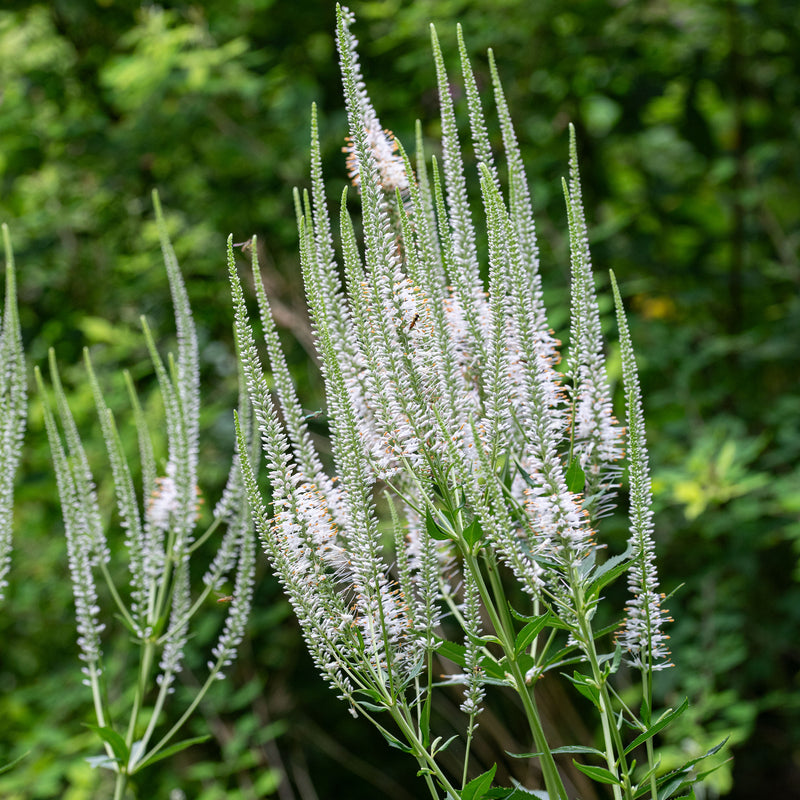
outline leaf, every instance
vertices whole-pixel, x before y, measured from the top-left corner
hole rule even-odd
[[[615,580],[628,569],[632,552],[632,546],[630,543],[624,552],[616,556],[610,558],[597,568],[592,577],[592,580],[587,590],[587,594],[598,593],[607,585]]]
[[[461,792],[461,800],[480,800],[485,797],[486,793],[491,786],[492,781],[496,772],[497,766],[495,763],[490,769],[472,780],[465,786]]]
[[[0,767],[0,775],[12,769],[26,757],[29,755],[30,751],[25,752],[12,761]]]
[[[550,750],[550,753],[554,755],[559,754],[590,754],[605,758],[605,753],[595,748],[584,746],[577,745],[573,746],[566,746],[560,747]],[[516,758],[527,758],[540,757],[545,754],[542,752],[517,754],[506,751],[507,755]]]
[[[534,622],[540,619],[542,615],[525,615],[518,611],[509,603],[508,608],[512,616],[519,621],[525,623]],[[570,626],[563,622],[551,612],[547,612],[550,616],[547,624],[551,627],[563,630],[570,630]]]
[[[436,653],[462,667],[465,667],[465,646],[446,640],[441,640],[434,649]]]
[[[599,697],[600,695],[598,687],[590,683],[591,678],[576,671],[575,670],[572,677],[565,673],[560,673],[571,682],[580,693],[592,702],[595,706],[599,707]]]
[[[452,736],[448,739],[439,747],[439,743],[442,737],[438,737],[434,741],[433,746],[431,749],[431,755],[433,756],[438,754],[446,750],[455,739],[456,741],[459,737],[458,734]]]
[[[709,750],[704,754],[688,761],[678,768],[659,778],[657,782],[660,787],[671,781],[675,777],[681,778],[681,780],[686,781],[689,772],[693,766],[708,757],[717,753],[727,742],[730,737],[726,737],[723,741]],[[694,782],[700,779],[699,776],[688,781],[689,785]],[[709,773],[713,771],[719,767],[714,767]]]
[[[123,737],[111,728],[98,726],[90,723],[84,723],[85,726],[93,731],[105,742],[110,746],[114,754],[117,763],[123,766],[127,764],[130,753],[129,749]]]
[[[729,737],[726,737],[723,741],[709,750],[704,754],[688,761],[680,767],[669,772],[657,779],[657,784],[664,792],[668,788],[672,794],[684,787],[688,787],[703,780],[730,760],[726,760],[706,771],[698,774],[693,777],[689,777],[690,771],[693,766],[708,757],[717,753],[727,742]],[[641,787],[635,792],[634,799],[650,794],[650,787],[642,782]]]
[[[445,640],[441,640],[434,649],[441,656],[453,662],[464,668],[466,663],[465,656],[465,646]],[[480,664],[486,675],[497,680],[503,681],[505,677],[505,670],[499,662],[489,655],[483,655],[481,659]]]
[[[433,540],[442,541],[452,540],[452,536],[439,526],[433,518],[429,510],[426,513],[426,521],[425,519],[427,533]]]
[[[422,707],[420,722],[420,730],[422,735],[423,745],[427,749],[430,743],[430,718],[432,699],[432,692],[428,691]]]
[[[412,747],[402,742],[387,731],[383,729],[379,729],[384,738],[391,747],[402,751],[411,755],[414,752]]]
[[[667,783],[658,793],[658,800],[666,800],[674,795],[681,787],[685,782],[684,776],[680,776]]]
[[[539,488],[537,484],[526,470],[517,462],[518,471],[524,482],[530,487],[535,489]]]
[[[688,698],[685,698],[678,708],[663,715],[655,724],[635,738],[624,750],[624,754],[626,754],[651,738],[657,733],[666,727],[673,721],[687,710],[688,706]]]
[[[359,707],[375,713],[386,712],[386,706],[374,704],[366,701],[360,700],[355,701]]]
[[[504,787],[495,787],[490,789],[485,795],[485,800],[550,800],[549,794],[542,790],[531,790],[518,785],[512,788]]]
[[[484,537],[484,533],[480,525],[477,517],[474,517],[471,523],[463,532],[463,536],[465,541],[471,550],[479,541],[481,541]]]
[[[609,669],[609,674],[615,674],[618,670],[621,662],[622,654],[622,647],[620,643],[617,643],[613,656],[613,659]]]
[[[578,770],[597,782],[604,784],[622,786],[621,782],[612,772],[605,768],[596,766],[582,765],[573,759],[573,764]]]
[[[552,614],[549,612],[534,618],[529,622],[525,626],[518,634],[515,641],[515,653],[518,655],[523,651],[533,642],[536,637],[547,625]]]
[[[134,774],[151,765],[159,761],[169,757],[192,746],[206,741],[210,739],[211,735],[204,735],[184,740],[168,747],[135,766],[131,774]]]
[[[489,655],[484,655],[480,661],[480,666],[489,677],[501,681],[505,682],[506,672],[501,663]]]
[[[579,460],[574,457],[571,462],[565,477],[569,491],[575,494],[583,492],[586,480],[584,471],[580,465]]]

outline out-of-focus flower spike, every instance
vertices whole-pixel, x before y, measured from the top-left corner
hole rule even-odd
[[[147,600],[147,580],[145,568],[145,558],[146,542],[132,477],[112,413],[106,404],[90,358],[88,349],[84,349],[84,360],[111,466],[121,525],[125,532],[125,540],[129,553],[129,567],[131,578],[131,616],[137,624],[137,633],[143,635],[146,629],[145,619]]]
[[[56,402],[56,406],[66,442],[76,496],[83,509],[84,523],[84,533],[91,543],[91,559],[93,565],[109,563],[110,555],[98,503],[95,484],[91,469],[62,385],[55,358],[55,351],[51,348],[48,353],[50,377]]]
[[[5,255],[5,296],[3,313],[0,319],[0,600],[4,599],[4,589],[7,585],[6,576],[9,570],[12,541],[14,481],[21,455],[27,412],[27,387],[25,371],[25,361],[18,312],[15,265],[8,227],[4,222],[2,227]]]
[[[97,600],[97,592],[92,570],[98,533],[94,528],[99,519],[99,511],[92,490],[86,486],[79,488],[86,478],[74,453],[67,456],[52,412],[47,401],[42,406],[46,431],[49,439],[65,527],[69,567],[75,605],[80,658],[85,664],[82,671],[86,677],[85,683],[95,686],[102,672],[102,654],[100,638],[104,625],[98,621],[100,609]],[[34,372],[40,396],[45,397],[44,383],[37,366]]]
[[[176,466],[176,482],[180,496],[179,503],[181,519],[178,534],[178,550],[189,546],[195,522],[195,510],[199,448],[200,410],[200,382],[198,345],[195,326],[184,281],[170,240],[158,193],[153,191],[153,200],[158,230],[172,297],[178,344],[178,353],[175,373],[173,380],[178,402],[178,414],[174,430],[167,429],[172,451],[170,459]]]

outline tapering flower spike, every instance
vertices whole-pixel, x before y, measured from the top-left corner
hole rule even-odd
[[[4,222],[2,227],[5,255],[5,304],[0,320],[0,601],[4,596],[4,590],[7,585],[6,576],[9,570],[12,541],[14,483],[17,468],[20,460],[27,413],[27,389],[24,356],[17,303],[16,277],[14,258],[8,227]]]
[[[630,545],[634,552],[627,582],[631,595],[624,624],[619,636],[619,642],[627,653],[631,664],[642,669],[656,670],[671,666],[670,655],[666,642],[669,637],[663,631],[665,623],[671,621],[662,605],[663,595],[659,590],[653,535],[652,495],[645,426],[637,366],[620,292],[612,272],[611,277],[618,322],[628,425],[627,432],[630,493]]]

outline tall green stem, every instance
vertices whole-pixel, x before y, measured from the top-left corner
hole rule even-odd
[[[459,796],[458,790],[452,785],[427,749],[420,740],[418,732],[396,705],[389,709],[392,716],[404,736],[414,749],[414,754],[428,780],[431,777],[427,770],[432,771],[446,791],[454,798]],[[429,785],[434,799],[438,796],[430,780]]]
[[[113,800],[123,800],[127,788],[128,780],[128,774],[124,771],[119,771],[116,775],[115,787],[114,791]]]
[[[608,768],[617,778],[621,773],[627,799],[631,796],[630,779],[621,738],[614,719],[613,708],[606,682],[606,677],[601,670],[595,646],[594,636],[589,615],[590,609],[586,607],[586,599],[580,579],[574,566],[572,566],[569,573],[578,624],[592,672],[592,677],[599,694],[600,716],[603,733],[605,752]],[[618,784],[612,786],[615,800],[622,800],[623,794],[622,789]],[[619,766],[615,755],[615,750],[619,755]]]
[[[648,728],[651,724],[652,704],[652,669],[646,666],[641,669],[642,674],[643,690],[643,706],[646,710],[646,715],[643,721]],[[653,739],[651,738],[646,741],[646,749],[648,761],[650,789],[652,800],[657,800],[658,794],[655,766],[655,759],[653,743]]]
[[[481,595],[504,652],[517,693],[520,695],[535,745],[541,754],[540,762],[546,789],[551,799],[567,800],[566,790],[561,779],[544,732],[532,692],[525,682],[525,677],[517,659],[513,623],[496,564],[489,555],[484,559],[492,588],[491,593],[486,585],[478,563],[473,554],[465,553],[465,563],[474,575]]]

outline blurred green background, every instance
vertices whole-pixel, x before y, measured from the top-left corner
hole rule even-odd
[[[439,128],[427,23],[436,23],[456,92],[455,23],[460,20],[481,87],[488,87],[487,47],[494,49],[527,164],[542,247],[542,268],[553,327],[566,328],[568,268],[560,177],[566,173],[567,124],[576,125],[598,287],[604,290],[612,267],[626,295],[642,376],[654,474],[662,580],[673,616],[672,649],[678,667],[659,676],[665,703],[687,693],[693,705],[667,743],[672,750],[699,754],[728,734],[730,761],[709,786],[708,797],[790,797],[800,783],[800,291],[800,17],[795,0],[374,0],[353,0],[364,70],[380,120],[409,145],[417,117],[433,147]],[[202,487],[211,508],[219,495],[230,457],[236,384],[224,247],[229,232],[238,243],[257,232],[264,273],[303,397],[311,410],[322,406],[303,305],[291,188],[306,185],[309,107],[318,102],[331,200],[337,199],[347,176],[341,152],[346,124],[333,41],[334,5],[330,0],[219,0],[146,4],[109,0],[5,1],[0,12],[0,219],[10,224],[17,258],[23,332],[31,364],[42,364],[54,346],[98,474],[105,474],[100,436],[79,362],[81,347],[89,346],[124,429],[128,422],[119,367],[131,368],[146,391],[149,372],[138,320],[143,313],[166,347],[174,330],[149,193],[159,188],[198,323],[206,403]],[[213,739],[153,768],[140,786],[142,797],[187,798],[412,798],[420,792],[412,762],[355,723],[316,676],[279,592],[263,566],[251,634],[233,674],[197,715],[187,734],[213,733]],[[88,692],[80,684],[63,530],[38,401],[34,397],[18,494],[16,537],[9,591],[0,616],[0,763],[31,750],[19,767],[0,777],[1,797],[86,799],[108,796],[108,784],[82,760],[96,751]],[[583,730],[580,705],[552,688],[547,698],[553,725],[567,736]],[[508,717],[482,723],[499,752],[517,746]],[[222,612],[210,606],[197,641],[211,639]],[[108,642],[110,670],[126,670],[124,647]],[[188,690],[205,660],[199,648],[185,676]],[[111,518],[111,487],[100,481]],[[489,743],[478,758],[495,758]]]

